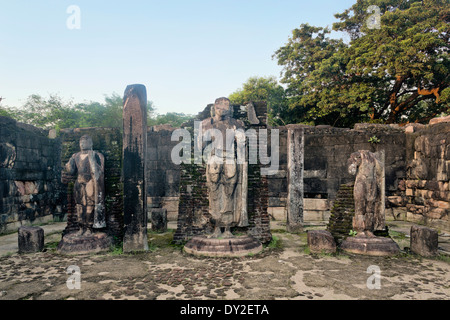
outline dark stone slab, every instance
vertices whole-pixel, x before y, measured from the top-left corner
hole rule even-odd
[[[411,251],[417,254],[422,256],[429,257],[436,256],[438,253],[438,233],[436,230],[422,226],[411,226],[410,237],[410,247]]]
[[[59,253],[70,254],[81,254],[92,253],[105,252],[110,250],[112,243],[112,239],[105,233],[97,232],[90,235],[79,235],[75,233],[71,233],[64,236],[58,245],[57,250]]]
[[[184,248],[185,252],[199,256],[220,257],[240,257],[261,252],[263,248],[261,243],[252,237],[246,236],[225,239],[209,238],[202,236],[196,236],[187,242]]]
[[[147,233],[147,200],[145,178],[146,160],[147,138],[147,97],[145,85],[136,84],[127,86],[124,95],[123,124],[123,179],[124,201],[123,205],[124,209],[124,231],[123,248],[124,252],[143,251],[148,250]]]
[[[167,217],[167,209],[163,208],[153,208],[151,209],[150,210],[150,220],[152,227],[152,231],[161,232],[166,232],[167,230],[167,222],[168,224]]]
[[[19,253],[28,253],[41,252],[44,247],[44,230],[39,227],[31,227],[23,226],[18,229],[18,241]]]
[[[336,244],[334,239],[331,233],[325,230],[309,230],[307,233],[307,242],[311,253],[336,253]]]
[[[390,256],[398,254],[400,249],[396,242],[390,238],[384,237],[376,237],[357,236],[346,238],[342,243],[340,247],[343,250],[347,252],[357,254],[375,256]]]

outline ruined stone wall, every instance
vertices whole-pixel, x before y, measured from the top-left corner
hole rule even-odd
[[[122,170],[122,135],[119,128],[80,128],[76,129],[63,129],[60,133],[60,137],[62,144],[62,150],[59,165],[60,168],[64,167],[72,155],[80,151],[79,141],[82,136],[87,134],[93,139],[93,150],[97,151],[103,154],[105,158],[105,203],[107,230],[117,239],[122,238],[123,228],[123,195],[121,178]],[[64,208],[64,212],[67,216],[67,226],[64,233],[66,233],[77,230],[76,219],[76,215],[73,197],[73,180],[64,186],[65,196],[66,200]]]
[[[406,136],[403,129],[397,126],[358,124],[355,129],[347,129],[319,126],[313,127],[305,125],[305,139],[304,206],[305,212],[304,221],[327,221],[335,198],[340,185],[353,181],[354,177],[347,172],[347,160],[352,152],[360,150],[385,151],[386,173],[386,190],[388,196],[395,196],[402,192],[398,190],[399,183],[406,177]],[[176,205],[179,193],[178,188],[181,179],[188,179],[188,175],[183,178],[182,167],[173,164],[170,159],[171,150],[178,142],[169,141],[174,128],[160,128],[149,133],[148,176],[148,190],[149,202],[155,207],[160,206],[168,209],[170,221],[176,219],[178,212]],[[273,218],[280,220],[286,219],[287,175],[287,129],[283,127],[273,127],[269,129],[279,129],[279,171],[275,174],[266,176],[268,187],[268,214]],[[234,118],[245,119],[247,113],[239,108],[234,108]],[[209,106],[197,117],[201,119],[209,116]],[[368,142],[373,137],[379,139],[378,143]]]
[[[12,119],[0,116],[0,234],[17,230],[22,225],[33,223],[41,223],[51,221],[55,218],[60,219],[62,212],[61,201],[62,197],[60,180],[61,176],[59,161],[61,149],[60,140],[48,138],[48,131],[42,130],[32,126],[17,122]]]
[[[439,123],[407,129],[407,173],[405,181],[400,185],[399,189],[403,192],[401,196],[392,197],[388,198],[393,206],[402,207],[406,205],[406,210],[400,212],[398,218],[406,218],[406,220],[431,226],[443,230],[450,231],[449,213],[450,211],[450,187],[449,183],[450,173],[450,122],[445,123]],[[406,214],[406,217],[401,217],[402,214]]]
[[[177,145],[179,141],[171,141],[172,132],[176,129],[169,126],[154,126],[149,128],[147,139],[147,170],[146,174],[147,184],[147,200],[149,213],[152,208],[163,208],[167,209],[168,220],[176,221],[178,215],[180,174],[180,166],[173,163],[171,159],[171,154],[173,147]]]
[[[174,241],[180,243],[188,240],[195,235],[212,232],[213,226],[210,220],[208,194],[206,182],[206,169],[205,164],[195,164],[193,157],[191,163],[187,164],[182,163],[180,166],[180,173],[179,194],[180,198],[179,205],[177,225],[177,229],[174,235]],[[247,201],[249,226],[244,228],[239,228],[238,232],[246,232],[262,242],[265,243],[271,240],[270,225],[270,221],[268,211],[268,179],[261,175],[261,164],[249,164],[248,169],[248,197]],[[266,123],[267,107],[265,103],[254,103],[254,107],[255,115],[253,124],[250,123],[247,115],[247,111],[238,106],[234,106],[233,111],[233,118],[242,120],[246,125],[246,129],[255,129],[257,133],[261,129],[266,129]],[[210,116],[209,111],[210,105],[196,118],[201,120]],[[193,121],[183,126],[191,132],[191,138],[194,139],[193,125]],[[191,155],[194,156],[192,140],[191,145]],[[257,146],[249,149],[252,150],[258,150]]]
[[[396,192],[399,181],[405,177],[405,167],[406,137],[403,129],[396,126],[382,125],[356,124],[355,129],[323,128],[305,128],[305,198],[323,198],[334,199],[340,185],[353,181],[354,177],[347,172],[347,161],[351,153],[361,150],[368,150],[372,152],[385,151],[386,185],[387,192]],[[370,138],[376,138],[379,142],[369,143]]]
[[[285,220],[287,212],[286,210],[287,192],[288,188],[287,181],[287,129],[284,127],[272,127],[269,129],[277,129],[279,133],[279,169],[277,173],[267,176],[268,184],[268,201],[269,205],[268,212],[271,218],[278,220]]]
[[[336,128],[325,126],[305,126],[304,177],[304,221],[327,221],[334,201],[340,185],[354,181],[355,177],[350,175],[347,170],[347,160],[351,153],[361,150],[368,150],[374,152],[385,150],[386,184],[387,195],[395,195],[399,192],[398,187],[399,183],[405,177],[406,137],[403,129],[397,126],[368,124],[357,124],[354,129]],[[286,129],[279,127],[280,133],[280,170],[278,174],[273,176],[268,176],[269,184],[269,212],[277,219],[285,219],[286,213],[285,209],[287,192],[286,169]],[[368,140],[376,136],[378,143],[370,143]]]

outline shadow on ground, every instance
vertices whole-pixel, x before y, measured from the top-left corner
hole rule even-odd
[[[216,299],[249,299],[253,300],[270,299],[450,299],[450,263],[448,257],[428,259],[405,253],[392,257],[374,257],[354,256],[340,252],[334,255],[310,255],[306,245],[306,232],[295,234],[286,233],[281,223],[273,228],[273,242],[266,246],[261,254],[239,258],[202,258],[189,255],[182,251],[182,246],[172,245],[173,229],[161,234],[149,232],[149,252],[137,254],[122,254],[120,247],[113,248],[110,253],[93,255],[71,256],[57,254],[55,248],[61,236],[53,235],[53,241],[46,242],[46,252],[25,255],[11,254],[0,258],[0,300],[34,299],[38,300],[71,299]],[[65,283],[69,277],[66,270],[70,266],[79,266],[81,273],[81,288],[70,290]],[[369,289],[374,282],[373,274],[367,270],[371,266],[378,266],[380,271],[380,289]],[[407,235],[397,231],[393,237],[402,246],[401,241],[407,239]],[[324,228],[321,226],[310,226],[310,228]]]

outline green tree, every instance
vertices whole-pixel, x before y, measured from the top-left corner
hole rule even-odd
[[[13,118],[14,116],[13,112],[7,107],[4,107],[0,106],[0,116],[4,116]]]
[[[65,128],[72,128],[81,121],[82,113],[78,109],[73,106],[72,102],[65,102],[57,95],[50,95],[48,99],[46,99],[36,94],[29,96],[22,108],[12,108],[10,109],[15,119],[21,122],[33,125],[40,128],[49,129],[54,128],[58,129]]]
[[[449,111],[449,79],[450,63],[449,59],[450,11],[447,0],[357,0],[356,4],[342,13],[334,16],[341,20],[333,25],[333,30],[347,33],[351,40],[348,44],[329,38],[330,30],[303,25],[293,31],[293,36],[286,45],[276,51],[275,55],[280,65],[284,66],[282,82],[287,84],[287,95],[290,108],[302,122],[319,124],[323,123],[340,126],[350,126],[357,122],[366,121],[389,123],[424,122],[441,113]],[[380,14],[380,23],[375,28],[368,19],[373,18],[376,12],[367,12],[371,5],[378,6]]]
[[[148,125],[150,126],[157,125],[169,124],[173,127],[179,127],[185,122],[193,118],[193,116],[188,114],[172,112],[167,112],[169,113],[156,115],[149,119]]]
[[[236,91],[229,96],[230,102],[233,104],[237,104],[244,105],[251,101],[266,101],[268,105],[268,120],[270,125],[281,125],[288,119],[288,111],[286,107],[285,94],[284,88],[279,84],[275,77],[271,76],[269,77],[251,77],[243,84],[241,88]]]
[[[329,64],[324,72],[328,73],[328,78],[326,83],[323,82],[315,76],[319,69],[324,67],[326,62],[346,46],[342,40],[331,39],[329,36],[331,29],[311,26],[308,24],[302,24],[300,28],[292,30],[292,37],[290,37],[287,44],[276,51],[274,55],[278,60],[278,64],[284,66],[281,82],[287,84],[286,93],[288,109],[290,110],[291,119],[290,123],[301,122],[309,124],[315,124],[328,123],[335,120],[337,111],[338,104],[334,101],[329,101],[332,103],[326,107],[333,111],[325,112],[323,98],[327,96],[323,90],[327,90],[326,86],[327,82],[336,84],[341,80],[343,64],[338,60],[334,61],[333,65]],[[332,93],[331,87],[328,94]]]
[[[46,99],[36,94],[29,96],[25,104],[20,108],[8,108],[0,112],[17,120],[22,122],[46,129],[56,128],[57,130],[65,128],[100,127],[111,127],[122,128],[123,99],[118,94],[114,93],[110,95],[105,95],[105,99],[104,103],[95,102],[79,103],[74,105],[71,101],[66,102],[57,95],[51,95]],[[152,101],[148,101],[148,118],[151,119],[154,115],[155,108]]]
[[[110,95],[105,95],[105,99],[104,103],[94,102],[84,103],[76,105],[76,108],[82,110],[83,115],[83,119],[78,125],[81,127],[109,127],[122,128],[123,106],[123,98],[115,92]],[[147,116],[150,120],[154,115],[155,108],[152,101],[147,101],[147,108],[148,112]]]

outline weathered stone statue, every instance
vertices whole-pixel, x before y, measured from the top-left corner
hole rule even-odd
[[[83,135],[80,140],[80,147],[81,151],[73,155],[65,167],[68,174],[77,176],[74,186],[74,196],[78,223],[80,227],[79,231],[79,235],[88,235],[92,233],[94,229],[101,229],[106,227],[104,207],[105,190],[104,181],[104,156],[100,153],[92,150],[93,144],[91,137],[87,135]]]
[[[385,220],[383,207],[384,205],[384,171],[382,163],[377,158],[374,153],[365,150],[361,150],[352,154],[348,160],[348,167],[349,173],[356,176],[354,187],[354,196],[355,210],[353,220],[353,231],[357,231],[357,235],[353,237],[348,237],[341,243],[341,249],[347,252],[366,255],[380,256],[393,255],[399,253],[399,247],[390,237],[378,237],[374,235],[373,231],[384,229]]]
[[[231,117],[230,102],[227,98],[220,98],[216,100],[212,110],[212,117],[205,119],[202,123],[202,129],[204,133],[203,141],[213,141],[209,144],[203,144],[203,152],[207,154],[206,159],[207,163],[206,168],[206,173],[209,201],[209,209],[215,229],[210,238],[232,238],[231,227],[237,226],[241,227],[248,226],[247,207],[247,163],[245,160],[245,144],[244,123]],[[224,233],[220,230],[224,227]],[[243,131],[236,131],[241,128]]]
[[[359,236],[365,235],[370,237],[374,237],[373,231],[384,228],[384,218],[382,210],[377,210],[377,202],[381,201],[383,177],[382,165],[374,154],[366,150],[362,150],[351,154],[348,160],[348,170],[351,175],[356,175],[354,187],[355,214],[353,218],[353,230],[357,232]]]
[[[205,169],[206,181],[209,204],[208,212],[211,216],[210,221],[214,229],[211,235],[202,234],[192,237],[184,247],[184,251],[196,255],[203,255],[213,257],[236,257],[260,253],[263,245],[248,232],[244,235],[232,235],[230,228],[235,227],[249,227],[247,209],[248,179],[248,164],[246,152],[246,135],[244,131],[244,123],[233,118],[229,99],[219,97],[211,108],[211,116],[203,121],[197,137],[195,152],[201,151],[206,164]]]
[[[76,218],[79,229],[77,232],[70,232],[64,235],[58,246],[58,251],[64,253],[86,253],[104,251],[109,250],[111,243],[111,239],[105,231],[106,225],[104,201],[105,197],[104,174],[104,156],[100,153],[93,150],[93,143],[90,136],[85,135],[80,138],[80,147],[81,151],[73,155],[65,166],[66,171],[68,175],[76,177],[73,190],[73,195],[75,202]]]

